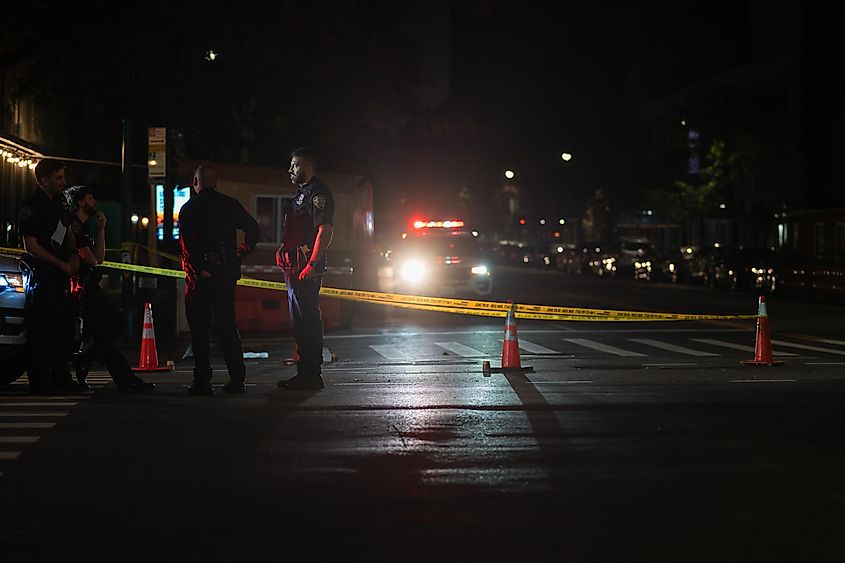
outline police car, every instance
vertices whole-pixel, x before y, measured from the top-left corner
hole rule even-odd
[[[413,222],[411,232],[403,233],[401,242],[393,249],[386,253],[386,264],[384,275],[380,275],[382,289],[389,292],[437,296],[490,295],[493,285],[493,275],[489,260],[478,243],[476,233],[465,230],[464,220],[417,220]]]
[[[18,259],[0,255],[0,386],[17,380],[24,373],[26,366],[25,348],[26,344],[26,333],[24,329],[24,287]]]

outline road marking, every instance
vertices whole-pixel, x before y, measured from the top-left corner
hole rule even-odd
[[[842,346],[845,346],[845,341],[841,340],[832,339],[816,337],[811,335],[807,335],[791,333],[788,333],[783,335],[809,341]]]
[[[721,347],[744,351],[753,353],[755,352],[755,348],[751,346],[742,345],[719,340],[707,339],[690,339],[694,341]],[[773,356],[796,356],[796,354],[785,352],[773,351]]]
[[[677,345],[651,339],[632,338],[628,340],[661,349],[682,354],[700,357],[710,357],[719,356],[719,354],[701,351],[692,349]]]
[[[0,429],[49,429],[53,428],[57,424],[52,422],[48,423],[42,423],[0,423]]]
[[[550,334],[571,333],[586,334],[631,333],[668,333],[672,334],[683,333],[724,333],[741,332],[745,333],[754,332],[754,328],[750,328],[684,329],[586,329],[582,330],[574,329],[565,330],[557,329],[527,329],[519,328],[519,334]],[[387,331],[375,333],[343,335],[325,335],[323,340],[340,340],[370,338],[403,337],[421,336],[466,335],[503,334],[501,329],[496,330],[480,329],[482,330],[445,331],[427,332],[423,331],[413,332],[391,332]],[[279,342],[274,339],[269,342]]]
[[[569,381],[551,381],[543,382],[541,381],[531,382],[535,385],[558,385],[581,384],[591,384],[593,380],[573,380]]]
[[[530,353],[535,354],[562,355],[562,353],[558,351],[547,348],[543,346],[526,340],[520,339],[518,343],[520,348]],[[498,342],[503,342],[503,339],[498,339]]]
[[[587,339],[565,338],[562,340],[575,344],[603,352],[605,352],[620,356],[631,357],[644,357],[647,355],[640,353],[622,349],[607,345]]]
[[[456,342],[436,342],[437,345],[463,357],[482,357],[486,355],[483,352]]]
[[[21,444],[25,443],[29,444],[36,443],[40,440],[40,436],[0,436],[0,444]]]
[[[845,355],[845,351],[829,348],[793,343],[787,341],[777,340],[772,340],[772,343],[780,346],[791,347],[800,349],[804,350],[808,350],[832,354],[841,355]]]
[[[371,350],[372,349],[385,358],[389,360],[402,360],[409,359],[407,355],[403,351],[396,347],[391,345],[370,345]]]
[[[793,382],[798,381],[794,379],[737,379],[735,380],[730,380],[731,382],[736,383],[770,383]]]
[[[68,407],[74,406],[78,403],[72,402],[14,402],[6,403],[0,402],[0,406],[6,405],[12,407],[59,407],[57,406]]]
[[[647,364],[643,364],[644,367],[693,367],[699,365],[695,363],[649,363]]]
[[[18,458],[21,454],[21,452],[0,452],[0,460],[14,460]]]
[[[68,416],[69,412],[42,413],[32,413],[16,411],[0,411],[0,417],[59,417]]]

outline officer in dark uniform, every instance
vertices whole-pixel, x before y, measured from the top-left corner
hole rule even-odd
[[[323,328],[319,306],[319,294],[326,267],[326,251],[332,239],[334,204],[332,194],[328,187],[316,177],[317,165],[314,150],[301,147],[292,153],[289,172],[292,182],[300,187],[290,206],[285,209],[283,242],[276,254],[277,265],[283,270],[287,287],[290,319],[299,356],[296,377],[278,382],[279,387],[288,390],[318,390],[324,387],[321,372],[323,341]]]
[[[237,200],[216,191],[217,177],[213,169],[201,166],[196,170],[193,180],[194,195],[180,210],[180,239],[183,268],[186,273],[187,287],[185,302],[188,322],[190,326],[194,361],[193,382],[187,391],[195,395],[213,395],[210,355],[210,333],[212,313],[215,319],[230,380],[224,387],[225,393],[244,394],[246,371],[240,337],[235,322],[235,289],[237,280],[241,277],[241,261],[257,244],[260,233],[259,225]],[[237,229],[245,232],[243,244],[237,247]]]
[[[69,298],[69,277],[77,272],[79,264],[73,239],[68,230],[70,218],[62,192],[66,186],[64,162],[54,159],[42,159],[34,169],[38,188],[21,203],[18,220],[19,232],[25,251],[21,264],[25,287],[25,324],[28,336],[28,368],[29,392],[35,394],[70,393],[84,391],[83,387],[73,381],[69,368],[74,338],[74,319]]]
[[[116,345],[126,325],[122,312],[112,302],[99,285],[101,277],[96,266],[105,260],[105,232],[106,216],[96,208],[96,200],[91,189],[85,186],[74,186],[66,191],[67,202],[72,214],[70,229],[74,236],[80,261],[79,271],[71,278],[71,298],[82,319],[82,339],[81,346],[74,356],[78,384],[88,387],[85,379],[93,361],[104,363],[119,391],[150,391],[155,389],[155,384],[143,380],[134,374],[128,362]],[[92,236],[86,226],[91,216],[96,217],[97,227],[97,237]]]

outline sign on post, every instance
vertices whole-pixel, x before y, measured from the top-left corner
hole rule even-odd
[[[167,129],[162,127],[156,127],[152,128],[148,128],[148,176],[151,178],[165,177],[167,175],[166,166],[166,145]]]

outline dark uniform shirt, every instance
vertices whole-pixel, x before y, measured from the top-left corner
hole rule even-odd
[[[240,259],[253,250],[258,241],[260,233],[259,225],[237,200],[211,189],[204,189],[183,205],[179,213],[181,253],[183,268],[187,275],[189,283],[194,283],[198,279],[200,271],[206,271],[218,278],[229,278],[235,280],[240,278]],[[237,230],[243,230],[245,234],[243,243],[237,247]]]
[[[294,199],[285,210],[283,245],[288,253],[290,262],[301,270],[311,255],[319,226],[323,224],[331,225],[333,223],[334,205],[333,197],[328,187],[315,177],[307,184],[300,187]],[[319,263],[315,265],[317,271],[325,270],[327,261],[325,253]],[[296,249],[304,246],[308,248],[297,252]]]
[[[81,250],[88,247],[92,254],[95,254],[96,241],[89,231],[76,214],[72,214],[70,229],[75,235],[76,249]],[[73,277],[74,285],[78,285],[83,287],[90,282],[97,283],[100,281],[100,275],[95,266],[90,265],[80,257],[79,268],[77,272]]]
[[[68,229],[72,218],[67,208],[65,196],[59,194],[51,199],[40,187],[23,200],[19,213],[19,233],[22,240],[24,236],[35,237],[40,246],[57,258],[66,262],[72,253],[69,243]],[[23,256],[26,264],[33,268],[43,269],[47,272],[64,275],[59,269],[36,258],[28,253]]]

